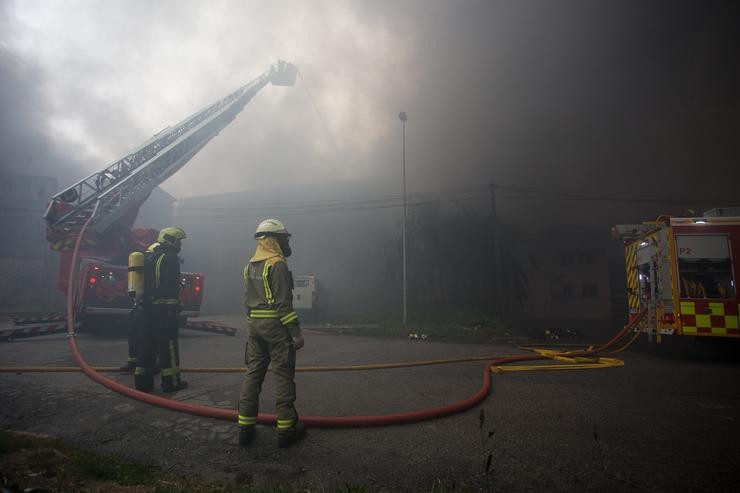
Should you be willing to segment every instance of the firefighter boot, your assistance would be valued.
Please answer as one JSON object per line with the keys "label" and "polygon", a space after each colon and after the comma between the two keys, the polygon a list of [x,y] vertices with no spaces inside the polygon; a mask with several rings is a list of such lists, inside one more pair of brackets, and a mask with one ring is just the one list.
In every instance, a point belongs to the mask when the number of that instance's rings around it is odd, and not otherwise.
{"label": "firefighter boot", "polygon": [[188,388],[188,382],[181,380],[178,375],[175,376],[163,376],[161,385],[163,392],[168,393],[174,392]]}
{"label": "firefighter boot", "polygon": [[151,373],[146,369],[142,367],[137,367],[134,371],[134,380],[135,388],[140,391],[145,392],[152,392],[154,385],[153,377]]}
{"label": "firefighter boot", "polygon": [[294,426],[290,428],[283,430],[278,430],[278,447],[283,448],[287,447],[298,441],[304,437],[306,433],[306,426],[300,422],[296,422]]}
{"label": "firefighter boot", "polygon": [[238,441],[240,446],[245,446],[252,442],[255,436],[256,432],[256,425],[244,425],[242,426],[238,426]]}

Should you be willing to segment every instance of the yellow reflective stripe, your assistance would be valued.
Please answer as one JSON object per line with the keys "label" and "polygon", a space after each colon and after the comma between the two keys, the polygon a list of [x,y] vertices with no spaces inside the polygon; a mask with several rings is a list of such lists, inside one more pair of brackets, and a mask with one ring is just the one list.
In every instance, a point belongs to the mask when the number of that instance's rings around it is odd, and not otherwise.
{"label": "yellow reflective stripe", "polygon": [[681,314],[690,315],[694,315],[695,313],[695,306],[694,302],[686,302],[682,301],[681,303],[680,301],[680,308]]}
{"label": "yellow reflective stripe", "polygon": [[276,310],[262,309],[249,309],[249,317],[252,318],[273,319],[280,318]]}
{"label": "yellow reflective stripe", "polygon": [[285,325],[298,319],[298,314],[294,311],[293,311],[289,313],[280,318],[281,323]]}
{"label": "yellow reflective stripe", "polygon": [[269,283],[268,274],[269,266],[267,262],[265,262],[263,268],[262,277],[264,286],[266,301],[269,305],[274,303],[274,298]]}
{"label": "yellow reflective stripe", "polygon": [[179,299],[174,298],[176,299],[157,299],[152,301],[153,304],[175,304],[179,303]]}
{"label": "yellow reflective stripe", "polygon": [[293,427],[294,425],[295,420],[293,419],[277,419],[277,429],[288,429]]}
{"label": "yellow reflective stripe", "polygon": [[239,415],[238,418],[238,424],[241,425],[255,425],[257,421],[257,416],[251,417]]}
{"label": "yellow reflective stripe", "polygon": [[175,368],[162,368],[161,371],[162,376],[173,376],[177,373],[176,372]]}
{"label": "yellow reflective stripe", "polygon": [[248,281],[248,266],[247,264],[244,268],[243,273],[243,278],[246,284]]}
{"label": "yellow reflective stripe", "polygon": [[156,262],[155,273],[155,286],[159,288],[160,282],[160,278],[161,264],[163,260],[164,256],[165,255],[160,255],[157,260]]}

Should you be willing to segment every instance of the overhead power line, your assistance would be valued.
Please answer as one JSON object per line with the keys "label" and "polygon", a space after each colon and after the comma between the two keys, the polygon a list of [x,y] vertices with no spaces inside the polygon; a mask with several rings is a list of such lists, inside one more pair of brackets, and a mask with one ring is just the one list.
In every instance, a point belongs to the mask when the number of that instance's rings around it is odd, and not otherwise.
{"label": "overhead power line", "polygon": [[[238,203],[215,205],[184,205],[180,206],[180,210],[227,210],[251,208],[302,207],[328,205],[340,205],[370,203],[376,203],[397,200],[402,200],[403,196],[400,193],[395,195],[385,195],[344,199],[329,199],[307,200],[271,202],[273,203],[257,202]],[[445,190],[425,192],[419,192],[411,194],[407,194],[407,198],[412,197],[425,197],[446,194],[469,193],[480,193],[487,192],[487,188],[477,187],[468,187]]]}
{"label": "overhead power line", "polygon": [[[202,218],[206,219],[259,217],[266,211],[287,216],[339,212],[349,212],[403,207],[401,194],[345,199],[329,199],[266,203],[239,203],[208,206],[181,206],[179,210],[204,213],[182,215],[183,218]],[[690,198],[682,200],[651,197],[593,195],[568,193],[523,187],[505,186],[497,186],[496,198],[514,200],[556,200],[611,203],[643,203],[667,206],[731,206],[739,203],[738,200],[709,200],[705,198]],[[445,203],[490,199],[490,190],[486,187],[468,187],[411,194],[406,197],[411,200],[406,205],[413,207]]]}

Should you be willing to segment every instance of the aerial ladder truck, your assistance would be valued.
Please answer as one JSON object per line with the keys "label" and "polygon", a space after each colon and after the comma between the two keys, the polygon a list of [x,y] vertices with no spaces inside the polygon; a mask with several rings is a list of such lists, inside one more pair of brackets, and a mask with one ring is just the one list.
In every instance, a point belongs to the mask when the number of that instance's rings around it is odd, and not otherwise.
{"label": "aerial ladder truck", "polygon": [[[127,272],[126,259],[131,251],[144,249],[156,240],[156,230],[131,230],[140,208],[155,188],[179,170],[212,139],[235,119],[249,101],[266,85],[291,86],[296,82],[297,66],[284,61],[279,61],[260,76],[176,124],[166,128],[118,160],[61,191],[51,198],[44,215],[47,226],[47,238],[51,249],[61,254],[57,288],[65,294],[72,289],[75,297],[75,312],[86,325],[102,318],[107,323],[114,323],[128,315],[134,303],[127,291]],[[183,273],[181,299],[183,318],[198,316],[204,293],[204,275],[195,273]],[[51,324],[47,330],[31,330],[32,326],[16,329],[15,333],[0,333],[0,338],[16,338],[64,331],[63,324]],[[85,223],[87,227],[80,245],[79,266],[72,265],[73,247]],[[35,320],[17,320],[18,326]],[[207,330],[208,322],[200,325]],[[200,328],[195,323],[191,328]]]}

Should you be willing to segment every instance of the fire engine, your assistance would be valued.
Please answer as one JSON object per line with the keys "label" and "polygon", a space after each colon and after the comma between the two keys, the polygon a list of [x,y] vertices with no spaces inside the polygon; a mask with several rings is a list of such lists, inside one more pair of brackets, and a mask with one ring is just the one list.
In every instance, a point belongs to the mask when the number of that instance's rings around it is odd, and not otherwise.
{"label": "fire engine", "polygon": [[[193,156],[230,123],[259,90],[269,83],[280,86],[292,86],[296,82],[297,66],[283,61],[279,61],[260,76],[228,95],[180,122],[164,129],[120,159],[52,196],[44,215],[47,225],[47,237],[51,249],[61,254],[57,288],[65,294],[71,289],[75,297],[75,311],[86,324],[102,315],[108,324],[114,320],[110,317],[128,315],[133,305],[133,299],[128,295],[126,258],[132,250],[142,251],[156,240],[156,230],[131,230],[141,205],[146,201],[152,190],[185,165]],[[184,317],[198,317],[204,293],[205,277],[199,273],[183,273],[183,288],[180,295]],[[82,227],[88,223],[79,253],[80,259],[79,266],[71,265],[73,247]],[[77,272],[74,285],[70,285],[71,272]]]}
{"label": "fire engine", "polygon": [[623,239],[625,248],[628,306],[631,319],[643,310],[648,310],[644,330],[655,337],[658,343],[664,335],[716,338],[740,338],[738,314],[740,306],[736,283],[740,275],[740,265],[734,259],[740,259],[740,208],[716,208],[704,212],[701,217],[680,217],[660,216],[656,221],[633,225],[618,225],[612,228],[613,235]]}

